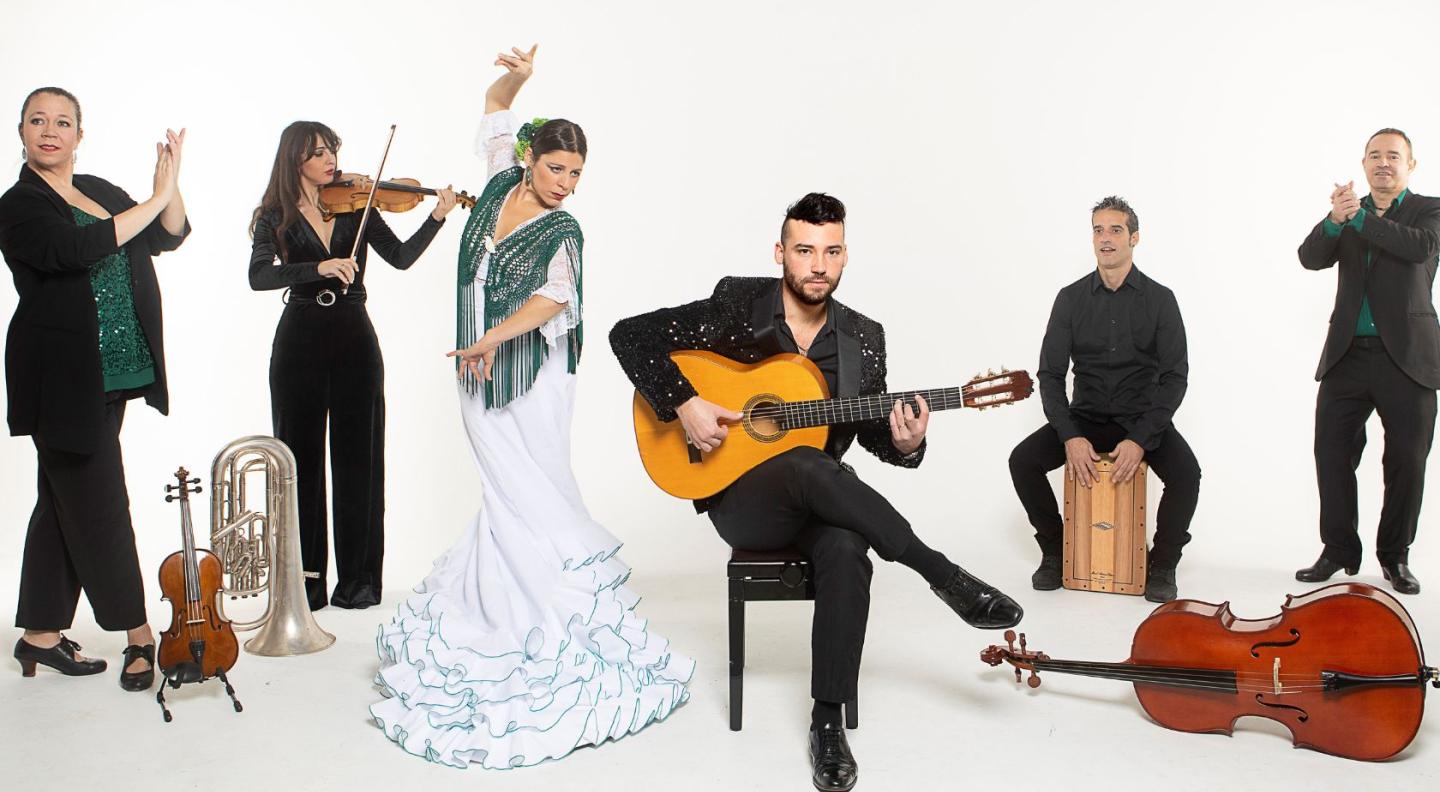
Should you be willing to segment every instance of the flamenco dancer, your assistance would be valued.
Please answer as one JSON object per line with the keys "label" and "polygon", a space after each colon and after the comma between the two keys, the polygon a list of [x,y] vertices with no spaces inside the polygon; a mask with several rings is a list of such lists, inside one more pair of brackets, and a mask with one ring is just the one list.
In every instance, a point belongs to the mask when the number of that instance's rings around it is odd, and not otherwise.
{"label": "flamenco dancer", "polygon": [[621,543],[588,515],[570,467],[570,430],[581,341],[581,231],[576,219],[560,207],[578,183],[588,148],[580,126],[559,118],[520,126],[508,108],[533,69],[534,47],[497,57],[506,72],[488,90],[476,150],[487,162],[489,179],[462,235],[458,282],[459,392],[461,416],[483,483],[483,506],[459,539],[377,635],[381,668],[376,681],[387,698],[370,709],[385,735],[412,754],[460,768],[472,761],[492,769],[528,766],[638,731],[685,701],[694,661],[674,653],[633,610],[639,598],[623,585],[630,571],[615,555]]}
{"label": "flamenco dancer", "polygon": [[274,435],[291,448],[297,461],[297,494],[303,568],[318,575],[305,581],[310,609],[326,607],[328,560],[325,493],[325,455],[328,423],[334,494],[334,533],[338,582],[327,603],[338,607],[362,609],[380,603],[384,541],[384,469],[385,415],[383,358],[365,304],[364,266],[370,246],[396,269],[407,270],[428,247],[456,202],[451,189],[438,190],[438,204],[408,241],[401,243],[374,208],[364,226],[364,242],[350,259],[361,224],[362,211],[328,214],[320,205],[319,190],[336,176],[340,139],[329,127],[314,121],[297,121],[283,130],[269,182],[251,225],[253,240],[248,279],[254,290],[289,289],[288,300],[276,330],[269,374]]}

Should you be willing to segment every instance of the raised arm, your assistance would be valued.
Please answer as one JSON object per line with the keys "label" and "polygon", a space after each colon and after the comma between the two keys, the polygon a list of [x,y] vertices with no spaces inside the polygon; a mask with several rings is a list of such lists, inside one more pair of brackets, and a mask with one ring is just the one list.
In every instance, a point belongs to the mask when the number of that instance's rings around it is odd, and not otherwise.
{"label": "raised arm", "polygon": [[499,53],[494,65],[503,66],[507,71],[488,88],[485,97],[485,113],[487,114],[510,109],[520,89],[533,73],[533,60],[539,44],[535,44],[527,53],[513,47],[510,55]]}

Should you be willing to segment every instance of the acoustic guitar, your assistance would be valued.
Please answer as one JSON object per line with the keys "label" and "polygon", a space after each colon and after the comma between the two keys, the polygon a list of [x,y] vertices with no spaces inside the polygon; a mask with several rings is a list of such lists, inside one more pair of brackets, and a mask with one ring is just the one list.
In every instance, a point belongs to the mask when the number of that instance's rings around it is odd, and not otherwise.
{"label": "acoustic guitar", "polygon": [[1033,382],[1025,371],[1004,371],[978,376],[963,386],[830,399],[825,379],[813,362],[799,354],[780,354],[752,364],[740,363],[709,351],[681,350],[669,355],[702,398],[743,415],[717,450],[706,453],[689,444],[680,420],[662,422],[638,391],[634,396],[632,408],[637,445],[646,472],[660,489],[682,499],[700,499],[715,494],[764,461],[797,447],[825,448],[830,426],[885,418],[899,399],[918,409],[915,396],[923,397],[932,412],[963,407],[984,409],[1021,400],[1033,394]]}

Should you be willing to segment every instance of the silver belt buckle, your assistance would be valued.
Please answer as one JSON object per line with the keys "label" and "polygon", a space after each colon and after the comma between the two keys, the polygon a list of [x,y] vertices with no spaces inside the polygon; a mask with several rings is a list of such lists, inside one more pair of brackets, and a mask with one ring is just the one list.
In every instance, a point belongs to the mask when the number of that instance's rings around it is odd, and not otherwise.
{"label": "silver belt buckle", "polygon": [[315,302],[321,306],[326,307],[334,305],[338,299],[336,293],[330,289],[323,289],[316,294]]}

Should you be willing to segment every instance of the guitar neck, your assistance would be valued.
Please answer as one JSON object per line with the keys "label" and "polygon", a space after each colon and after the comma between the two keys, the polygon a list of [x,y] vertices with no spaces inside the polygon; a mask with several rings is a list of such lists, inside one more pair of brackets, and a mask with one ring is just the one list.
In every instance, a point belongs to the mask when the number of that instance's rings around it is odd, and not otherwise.
{"label": "guitar neck", "polygon": [[1034,660],[1033,665],[1037,670],[1124,681],[1234,693],[1238,691],[1237,673],[1232,670],[1209,669],[1140,665],[1127,663],[1102,663],[1056,660]]}
{"label": "guitar neck", "polygon": [[825,425],[852,423],[885,418],[897,400],[903,400],[917,410],[916,396],[923,397],[932,412],[963,407],[965,403],[962,387],[950,387],[818,400],[791,402],[781,405],[782,419],[788,428],[801,428]]}

